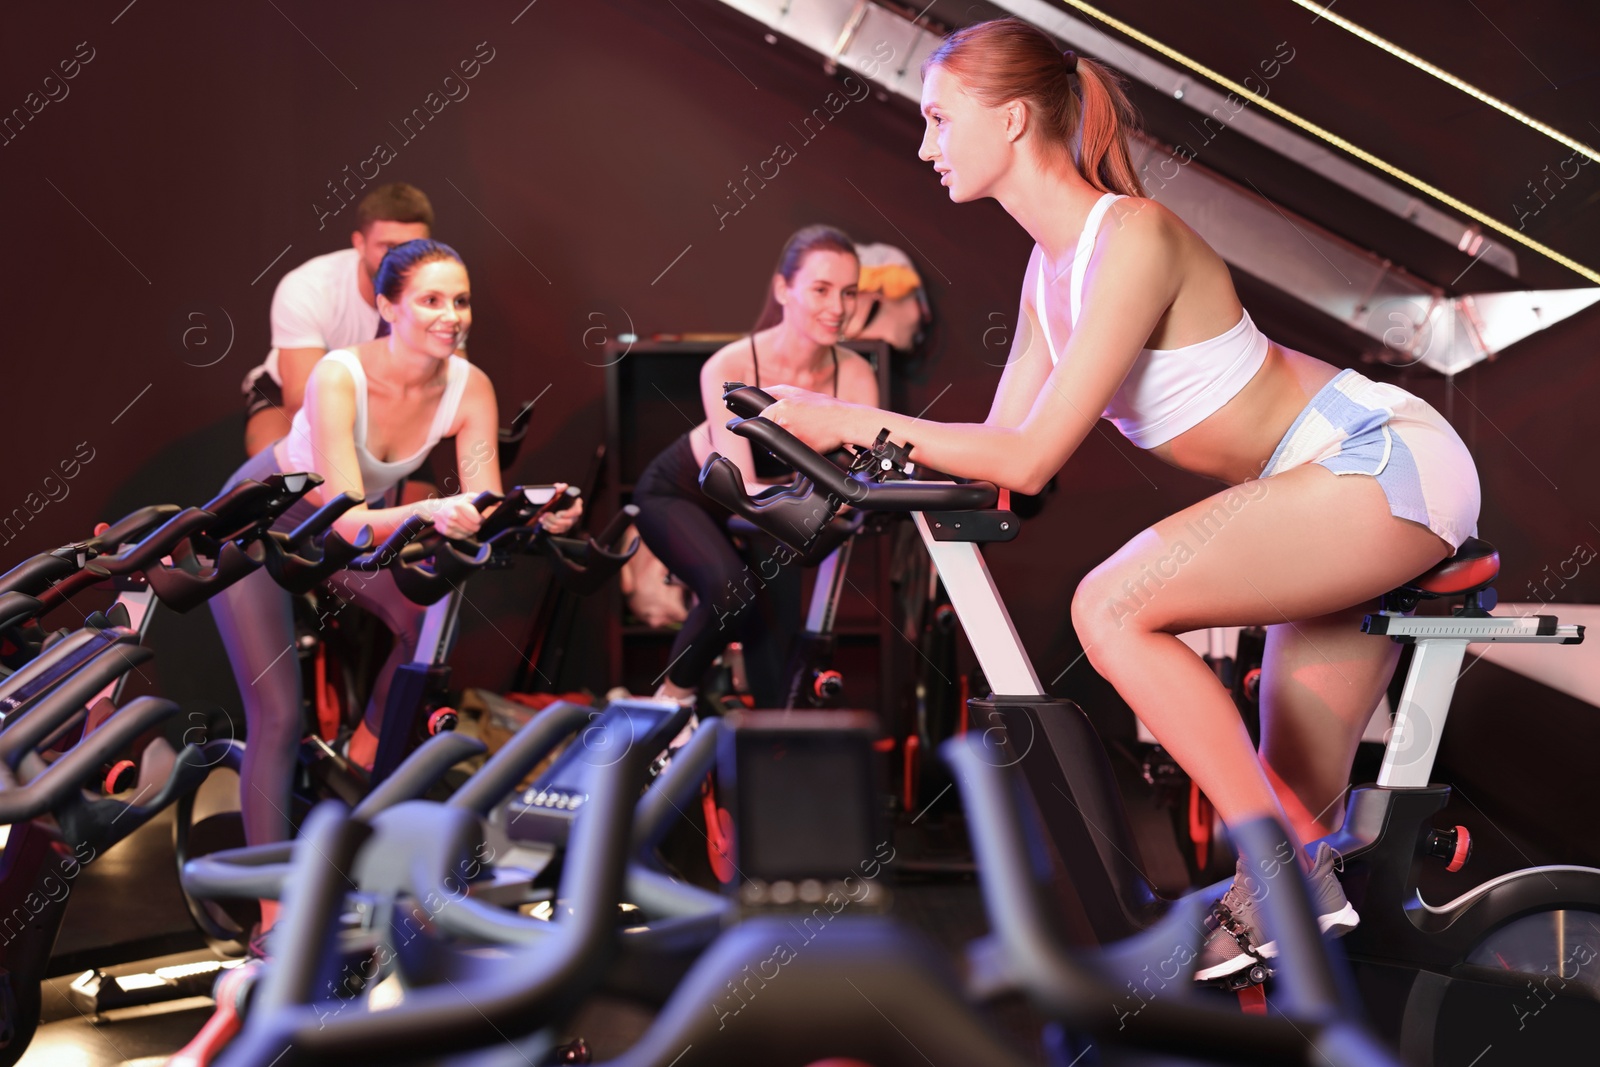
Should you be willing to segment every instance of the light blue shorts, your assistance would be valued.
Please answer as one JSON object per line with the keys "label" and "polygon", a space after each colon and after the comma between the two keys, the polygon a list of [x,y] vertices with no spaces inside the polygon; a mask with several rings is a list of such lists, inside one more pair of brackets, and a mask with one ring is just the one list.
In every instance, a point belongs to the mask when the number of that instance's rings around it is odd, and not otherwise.
{"label": "light blue shorts", "polygon": [[1299,415],[1273,453],[1261,477],[1267,477],[1309,463],[1318,463],[1337,475],[1364,474],[1377,479],[1395,516],[1426,526],[1455,549],[1468,537],[1475,536],[1480,507],[1480,487],[1476,468],[1469,451],[1449,423],[1430,405],[1396,386],[1376,382],[1346,368],[1321,389]]}

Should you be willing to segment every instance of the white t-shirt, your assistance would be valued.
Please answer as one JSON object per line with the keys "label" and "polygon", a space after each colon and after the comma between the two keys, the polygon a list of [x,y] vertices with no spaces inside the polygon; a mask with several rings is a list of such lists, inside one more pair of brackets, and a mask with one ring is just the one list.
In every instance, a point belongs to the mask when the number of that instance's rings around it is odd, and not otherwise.
{"label": "white t-shirt", "polygon": [[312,258],[287,273],[277,285],[271,308],[272,347],[263,364],[251,369],[241,389],[247,395],[263,373],[281,385],[278,357],[279,349],[320,348],[326,351],[350,347],[375,338],[381,320],[378,311],[364,300],[359,289],[360,252],[352,247]]}

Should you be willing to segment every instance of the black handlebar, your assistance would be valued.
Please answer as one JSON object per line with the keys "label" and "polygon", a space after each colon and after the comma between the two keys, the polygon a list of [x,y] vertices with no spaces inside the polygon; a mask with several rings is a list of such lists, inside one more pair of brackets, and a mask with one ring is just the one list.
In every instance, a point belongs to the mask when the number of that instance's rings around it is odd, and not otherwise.
{"label": "black handlebar", "polygon": [[339,517],[363,502],[358,494],[347,492],[329,501],[287,535],[273,533],[263,541],[266,567],[273,578],[281,587],[296,595],[307,592],[363,554],[372,551],[374,538],[371,526],[363,526],[355,541],[351,542],[331,528]]}
{"label": "black handlebar", "polygon": [[0,763],[0,822],[10,824],[36,817],[67,802],[101,766],[143,733],[176,714],[180,709],[175,703],[146,695],[136,699],[119,710],[64,755],[26,783],[20,783],[9,766]]}
{"label": "black handlebar", "polygon": [[514,466],[531,421],[531,417],[536,399],[525,402],[513,419],[509,427],[501,426],[498,431],[498,447],[497,451],[499,467],[503,475]]}
{"label": "black handlebar", "polygon": [[[192,858],[185,853],[181,867],[181,881],[189,896],[207,900],[235,898],[281,899],[285,880],[292,869],[293,842],[283,841],[224,850]],[[422,796],[441,781],[453,766],[486,751],[481,742],[454,731],[438,734],[413,751],[394,773],[383,780],[352,812],[353,818],[369,822],[390,808]]]}
{"label": "black handlebar", "polygon": [[334,522],[345,513],[363,502],[359,493],[346,492],[328,501],[286,536],[286,548],[297,552],[311,545],[316,537],[331,529]]}
{"label": "black handlebar", "polygon": [[[218,1061],[219,1067],[273,1064],[291,1050],[289,1062],[332,1062],[356,1056],[373,1061],[445,1056],[550,1026],[563,1017],[574,997],[596,988],[612,959],[635,800],[645,780],[649,754],[634,744],[613,764],[600,770],[582,818],[575,820],[556,895],[572,909],[534,949],[513,948],[512,967],[458,969],[448,986],[407,989],[405,1012],[321,1012],[319,973],[334,935],[352,873],[383,856],[358,855],[371,829],[364,823],[323,807],[312,812],[296,848],[293,880],[286,888],[278,955],[241,1033]],[[473,910],[471,895],[459,897],[439,913]],[[459,823],[468,813],[459,808],[438,808]],[[415,881],[430,881],[425,869]]]}
{"label": "black handlebar", "polygon": [[[1157,1051],[1219,1057],[1231,1062],[1310,1062],[1314,1051],[1335,1067],[1351,1064],[1393,1065],[1397,1062],[1350,1021],[1359,1010],[1340,986],[1316,924],[1292,845],[1275,822],[1263,818],[1230,829],[1246,864],[1273,885],[1263,899],[1264,923],[1280,941],[1279,965],[1288,990],[1283,1007],[1288,1014],[1256,1018],[1180,996],[1144,1003],[1130,1027],[1114,1006],[1125,993],[1094,956],[1080,956],[1064,946],[1049,920],[1049,908],[1034,885],[1026,827],[1015,792],[1019,785],[1013,768],[999,766],[976,733],[945,742],[940,753],[954,772],[970,824],[992,936],[993,953],[1012,979],[1045,1013],[1073,1027],[1109,1036],[1126,1045]],[[1163,954],[1172,952],[1171,935],[1198,932],[1199,897],[1188,897],[1176,904],[1170,921],[1115,948],[1126,955],[1130,942],[1153,940]],[[1178,981],[1188,982],[1190,972],[1181,970]]]}
{"label": "black handlebar", "polygon": [[204,509],[216,517],[214,522],[202,532],[218,543],[244,538],[258,539],[276,519],[308,493],[322,484],[323,479],[313,472],[274,473],[259,481],[246,479],[231,487],[206,505]]}
{"label": "black handlebar", "polygon": [[728,429],[777,456],[801,474],[793,484],[749,496],[740,469],[725,457],[712,452],[699,475],[701,488],[708,496],[796,550],[806,552],[834,516],[847,504],[865,511],[909,512],[922,511],[973,511],[994,507],[999,490],[990,482],[881,481],[886,471],[873,462],[874,450],[859,450],[849,470],[844,470],[782,428],[760,416],[776,400],[768,394],[740,383],[725,383],[724,402],[743,417],[728,422]]}
{"label": "black handlebar", "polygon": [[398,560],[403,549],[422,534],[431,524],[428,519],[420,515],[412,515],[393,530],[390,535],[376,548],[349,561],[347,569],[370,573],[392,565]]}
{"label": "black handlebar", "polygon": [[640,509],[635,505],[629,504],[617,512],[599,535],[594,538],[597,544],[614,551],[621,547],[621,539],[638,514]]}
{"label": "black handlebar", "polygon": [[116,552],[123,544],[135,543],[183,510],[176,505],[151,505],[137,510],[125,516],[94,537],[75,544],[78,550],[90,555],[102,555]]}

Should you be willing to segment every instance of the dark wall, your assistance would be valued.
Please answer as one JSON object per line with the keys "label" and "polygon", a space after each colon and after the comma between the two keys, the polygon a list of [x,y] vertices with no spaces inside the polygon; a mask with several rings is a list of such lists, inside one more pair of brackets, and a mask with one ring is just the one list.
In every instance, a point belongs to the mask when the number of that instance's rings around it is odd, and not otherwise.
{"label": "dark wall", "polygon": [[[932,358],[904,385],[904,402],[943,418],[981,418],[1002,356],[981,346],[986,328],[1011,318],[1029,242],[992,203],[954,211],[915,150],[921,129],[911,107],[828,77],[797,48],[768,46],[743,18],[717,3],[544,2],[441,11],[438,5],[150,5],[79,10],[23,13],[5,40],[3,101],[19,103],[76,50],[89,61],[0,152],[0,166],[29,259],[7,264],[8,290],[21,298],[7,382],[22,443],[0,477],[0,504],[48,501],[2,549],[12,558],[74,538],[93,521],[150,500],[204,501],[241,460],[239,380],[269,347],[267,316],[273,284],[290,265],[348,243],[351,213],[330,188],[393,154],[376,180],[408,179],[431,194],[441,237],[461,249],[475,281],[472,357],[492,375],[507,418],[521,400],[542,396],[518,472],[529,481],[578,476],[602,437],[603,341],[618,332],[738,331],[750,325],[781,241],[799,225],[827,220],[862,240],[891,240],[919,258],[945,323]],[[459,664],[466,681],[503,685],[523,639],[526,578],[478,583]],[[737,200],[727,184],[759,169],[782,142],[794,156],[764,188],[752,179]],[[86,456],[71,482],[42,481],[81,445]],[[459,64],[477,59],[476,78],[462,80]],[[804,126],[815,108],[831,120]]]}
{"label": "dark wall", "polygon": [[[949,420],[982,418],[999,372],[1030,242],[993,202],[953,207],[916,151],[921,125],[907,101],[867,96],[820,71],[820,62],[709,0],[554,0],[449,6],[428,3],[227,5],[115,1],[14,11],[1,44],[0,107],[23,106],[32,91],[60,94],[0,146],[13,249],[4,268],[10,314],[6,390],[16,442],[0,476],[0,506],[37,508],[2,547],[6,562],[81,534],[91,522],[150,500],[203,501],[241,459],[238,381],[265,350],[271,287],[289,266],[347,243],[350,213],[328,187],[393,152],[377,180],[408,179],[431,193],[441,236],[464,252],[477,295],[471,354],[493,377],[507,417],[521,400],[543,394],[518,474],[530,481],[576,476],[603,435],[601,343],[616,332],[734,331],[747,327],[782,239],[798,226],[820,220],[906,248],[920,264],[941,321],[926,363],[907,369],[898,395],[906,409]],[[1453,388],[1423,370],[1397,376],[1451,416],[1477,454],[1485,478],[1485,531],[1507,550],[1506,598],[1581,543],[1600,544],[1593,409],[1600,394],[1600,316],[1592,310],[1463,375]],[[1071,462],[1050,505],[1019,541],[989,555],[1043,678],[1055,679],[1079,657],[1065,607],[1078,577],[1141,526],[1200,496],[1205,485],[1140,454],[1106,427]],[[505,685],[524,633],[528,577],[482,579],[457,667],[465,684]],[[1302,314],[1263,295],[1255,316],[1276,337],[1350,364]],[[735,201],[728,190],[782,145],[795,153],[775,178]],[[1057,686],[1104,708],[1112,698],[1081,662]],[[1600,568],[1586,567],[1560,598],[1600,601]],[[796,129],[815,108],[838,111],[811,140]],[[87,58],[69,83],[43,81],[76,53]],[[409,137],[398,129],[408,114],[443,102]],[[462,62],[477,58],[475,78],[446,82]],[[57,466],[92,451],[65,483]],[[203,619],[180,630],[203,642]]]}

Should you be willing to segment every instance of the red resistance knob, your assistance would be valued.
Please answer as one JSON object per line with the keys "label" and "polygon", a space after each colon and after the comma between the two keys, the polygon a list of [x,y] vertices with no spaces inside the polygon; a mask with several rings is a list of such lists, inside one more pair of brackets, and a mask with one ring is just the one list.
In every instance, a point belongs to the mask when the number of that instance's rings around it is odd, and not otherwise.
{"label": "red resistance knob", "polygon": [[1456,872],[1462,869],[1470,857],[1472,850],[1472,839],[1470,831],[1464,825],[1458,825],[1448,830],[1431,830],[1427,836],[1425,850],[1427,855],[1446,860],[1448,872]]}
{"label": "red resistance knob", "polygon": [[821,699],[831,699],[836,697],[843,691],[843,678],[840,672],[831,669],[817,672],[813,684],[813,690],[816,696]]}
{"label": "red resistance knob", "polygon": [[103,790],[105,794],[112,795],[122,792],[132,787],[137,782],[137,766],[131,759],[121,759],[110,767],[104,779]]}
{"label": "red resistance knob", "polygon": [[453,731],[459,726],[459,714],[455,709],[448,707],[441,707],[431,713],[428,720],[427,727],[429,736],[436,736],[443,732]]}
{"label": "red resistance knob", "polygon": [[1242,683],[1242,690],[1246,699],[1252,703],[1259,702],[1260,684],[1262,670],[1256,666],[1245,673]]}
{"label": "red resistance knob", "polygon": [[568,1043],[551,1050],[544,1061],[545,1063],[565,1065],[572,1064],[592,1064],[592,1050],[585,1040],[580,1037]]}

